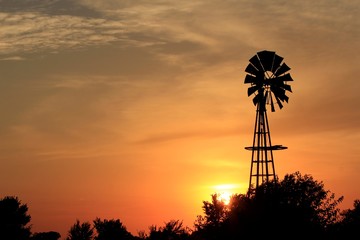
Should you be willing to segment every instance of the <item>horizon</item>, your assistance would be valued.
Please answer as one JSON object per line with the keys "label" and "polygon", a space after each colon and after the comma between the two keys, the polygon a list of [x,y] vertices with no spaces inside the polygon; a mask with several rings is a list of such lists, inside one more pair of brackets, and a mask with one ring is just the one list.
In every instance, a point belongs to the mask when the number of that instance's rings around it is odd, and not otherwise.
{"label": "horizon", "polygon": [[342,1],[270,1],[254,2],[249,0],[229,1],[212,0],[191,2],[144,1],[92,0],[35,0],[31,1],[0,1],[0,71],[1,121],[0,192],[2,196],[15,196],[28,205],[35,232],[58,231],[63,238],[76,219],[90,222],[97,217],[104,219],[120,219],[131,233],[146,229],[152,224],[160,225],[175,218],[189,226],[201,212],[202,201],[207,201],[215,191],[246,193],[249,183],[251,153],[243,148],[252,145],[256,108],[247,94],[248,85],[244,84],[249,59],[262,50],[275,51],[290,68],[292,92],[283,109],[268,113],[273,145],[287,145],[287,150],[274,152],[275,170],[280,180],[286,174],[298,171],[324,183],[326,189],[344,198],[341,209],[352,208],[354,200],[360,197],[360,159],[359,96],[360,82],[356,80],[359,63],[359,5],[356,0]]}

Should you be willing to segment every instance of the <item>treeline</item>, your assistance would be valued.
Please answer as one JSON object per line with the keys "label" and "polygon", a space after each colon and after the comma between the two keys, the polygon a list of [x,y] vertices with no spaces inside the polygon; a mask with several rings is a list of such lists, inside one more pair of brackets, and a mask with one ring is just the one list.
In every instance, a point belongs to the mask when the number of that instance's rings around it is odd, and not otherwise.
{"label": "treeline", "polygon": [[[119,219],[103,219],[97,218],[91,222],[81,222],[77,220],[69,229],[67,236],[62,236],[67,240],[136,240],[140,239],[147,240],[212,240],[259,239],[351,239],[360,237],[360,200],[355,200],[353,208],[341,211],[338,207],[344,197],[335,198],[335,194],[325,189],[323,183],[315,180],[311,175],[302,175],[298,172],[291,174],[287,174],[284,179],[262,184],[254,193],[249,195],[239,194],[233,195],[229,204],[223,203],[217,194],[212,194],[212,201],[203,201],[203,215],[198,216],[192,228],[183,225],[182,221],[174,220],[167,222],[162,226],[151,225],[147,231],[141,231],[135,236],[130,233]],[[57,231],[32,233],[30,225],[31,216],[27,213],[28,209],[27,205],[22,203],[17,197],[7,196],[0,200],[0,239],[5,240],[58,240],[62,237]]]}

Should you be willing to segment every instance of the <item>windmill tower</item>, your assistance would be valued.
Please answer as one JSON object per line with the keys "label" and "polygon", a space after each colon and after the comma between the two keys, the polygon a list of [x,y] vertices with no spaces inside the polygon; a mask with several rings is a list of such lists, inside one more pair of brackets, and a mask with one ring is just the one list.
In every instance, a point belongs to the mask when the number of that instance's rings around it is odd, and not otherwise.
{"label": "windmill tower", "polygon": [[292,92],[291,86],[286,83],[293,80],[288,72],[291,69],[284,63],[282,63],[283,58],[271,51],[264,50],[259,52],[251,58],[249,63],[245,70],[247,74],[245,78],[245,84],[250,84],[248,91],[248,96],[254,95],[253,102],[256,107],[256,116],[253,140],[253,145],[249,147],[245,147],[246,150],[252,151],[250,174],[249,187],[248,194],[253,194],[256,188],[263,183],[273,180],[276,182],[276,178],[273,153],[274,150],[282,150],[288,148],[281,145],[272,145],[270,134],[269,124],[267,115],[266,106],[270,105],[272,113],[275,111],[275,105],[276,103],[281,110],[284,101],[288,102],[288,96],[286,96],[286,91]]}

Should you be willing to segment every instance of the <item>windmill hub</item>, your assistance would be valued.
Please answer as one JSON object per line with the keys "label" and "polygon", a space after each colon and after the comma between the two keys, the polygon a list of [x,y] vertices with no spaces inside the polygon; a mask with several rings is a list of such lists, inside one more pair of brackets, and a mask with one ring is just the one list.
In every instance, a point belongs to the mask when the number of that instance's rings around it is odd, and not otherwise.
{"label": "windmill hub", "polygon": [[269,71],[265,71],[264,73],[265,79],[267,79],[271,78],[272,75],[273,77],[273,72]]}

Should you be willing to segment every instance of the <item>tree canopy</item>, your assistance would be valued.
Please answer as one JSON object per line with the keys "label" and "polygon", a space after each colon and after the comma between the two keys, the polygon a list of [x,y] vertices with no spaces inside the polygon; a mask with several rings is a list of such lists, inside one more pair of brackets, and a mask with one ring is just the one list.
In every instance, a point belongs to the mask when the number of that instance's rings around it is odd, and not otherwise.
{"label": "tree canopy", "polygon": [[237,194],[233,195],[229,205],[227,206],[219,200],[216,194],[212,195],[212,201],[203,203],[204,216],[199,216],[195,224],[198,234],[203,236],[207,239],[237,239],[244,236],[253,237],[271,237],[283,239],[292,238],[303,238],[309,236],[315,237],[326,236],[328,226],[336,223],[340,215],[340,211],[337,207],[344,197],[336,198],[334,194],[324,189],[323,183],[315,180],[309,175],[302,176],[299,172],[292,174],[287,174],[282,181],[274,181],[262,184],[256,190],[254,195]]}
{"label": "tree canopy", "polygon": [[95,240],[103,240],[116,239],[120,239],[124,240],[131,239],[131,235],[126,229],[126,228],[119,219],[113,220],[115,219],[108,220],[104,219],[104,220],[99,219],[101,218],[96,218],[93,223],[95,228],[97,232],[97,237],[96,235]]}
{"label": "tree canopy", "polygon": [[92,240],[94,235],[93,228],[92,228],[90,223],[89,222],[85,222],[81,223],[80,222],[78,219],[75,224],[72,226],[71,227],[68,233],[66,240]]}
{"label": "tree canopy", "polygon": [[28,208],[26,204],[22,204],[20,200],[16,197],[10,196],[6,196],[0,200],[0,239],[7,240],[26,240],[30,238],[31,232],[31,228],[29,224],[31,218],[28,213]]}
{"label": "tree canopy", "polygon": [[33,234],[31,238],[31,240],[56,240],[60,239],[61,235],[58,232],[52,231],[48,232],[38,232]]}

